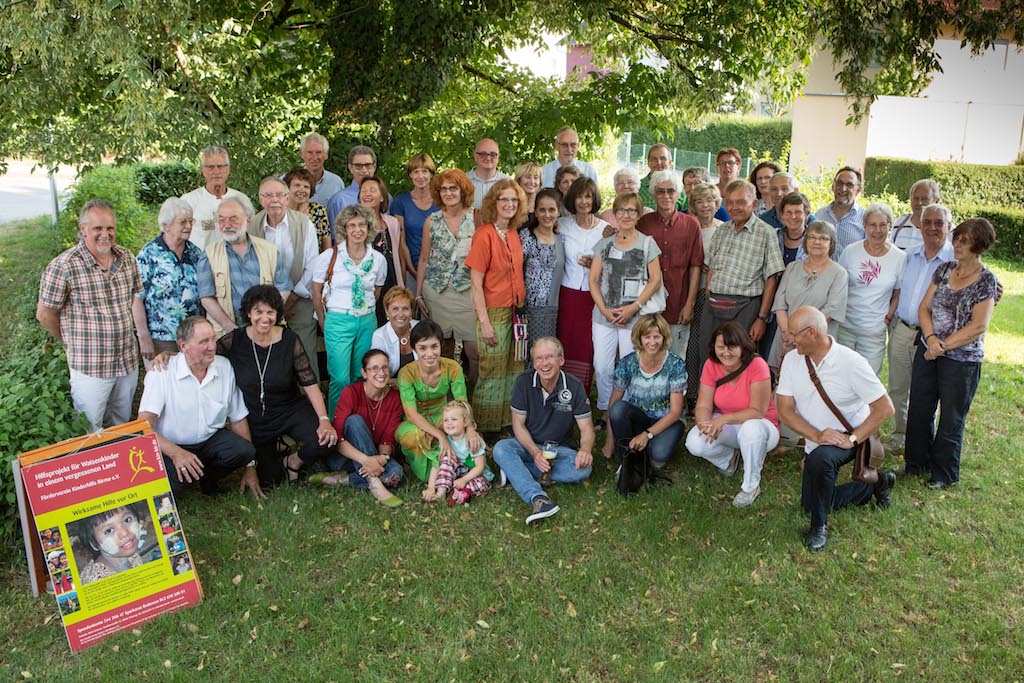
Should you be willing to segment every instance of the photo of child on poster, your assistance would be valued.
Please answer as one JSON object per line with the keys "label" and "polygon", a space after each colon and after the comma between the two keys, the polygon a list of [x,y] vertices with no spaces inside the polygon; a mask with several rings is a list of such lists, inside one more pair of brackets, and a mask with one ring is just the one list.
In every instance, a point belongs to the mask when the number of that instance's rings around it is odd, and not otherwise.
{"label": "photo of child on poster", "polygon": [[160,558],[161,550],[154,531],[153,522],[148,505],[140,503],[130,503],[125,505],[112,508],[68,525],[69,534],[73,537],[73,552],[83,586]]}

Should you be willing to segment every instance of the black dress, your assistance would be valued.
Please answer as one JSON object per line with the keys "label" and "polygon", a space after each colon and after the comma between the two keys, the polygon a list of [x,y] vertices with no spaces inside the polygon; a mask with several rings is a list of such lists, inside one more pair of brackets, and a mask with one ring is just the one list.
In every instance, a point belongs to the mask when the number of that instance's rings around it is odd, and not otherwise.
{"label": "black dress", "polygon": [[[309,463],[328,454],[330,450],[319,446],[316,431],[319,426],[319,419],[301,387],[315,385],[316,381],[307,355],[298,336],[288,328],[283,328],[281,340],[266,347],[255,344],[249,337],[245,328],[240,328],[219,338],[216,352],[230,360],[237,383],[249,412],[248,420],[257,456],[257,467],[261,486],[268,486],[279,482],[283,477],[282,464],[276,453],[277,440],[287,434],[304,445],[297,453],[304,463]],[[262,398],[261,391],[260,369],[263,369]]]}

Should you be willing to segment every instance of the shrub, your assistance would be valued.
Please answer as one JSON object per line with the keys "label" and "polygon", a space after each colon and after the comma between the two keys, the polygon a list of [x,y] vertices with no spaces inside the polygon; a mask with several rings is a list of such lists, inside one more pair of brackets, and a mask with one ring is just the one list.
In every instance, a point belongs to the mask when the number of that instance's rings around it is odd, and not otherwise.
{"label": "shrub", "polygon": [[134,167],[137,184],[137,198],[142,204],[152,207],[158,207],[169,197],[175,196],[179,197],[203,184],[201,173],[194,163],[176,161],[161,163],[139,163]]}
{"label": "shrub", "polygon": [[90,199],[99,198],[107,200],[114,208],[117,219],[117,242],[134,251],[144,236],[152,233],[152,226],[148,225],[149,215],[145,207],[138,201],[138,185],[133,167],[128,166],[100,165],[82,173],[72,187],[73,193],[69,196],[67,203],[58,220],[61,239],[64,246],[72,246],[78,239],[78,215],[83,205]]}
{"label": "shrub", "polygon": [[988,219],[993,225],[996,231],[997,238],[990,254],[1014,260],[1019,260],[1024,252],[1024,211],[1013,209],[1004,209],[991,207],[965,206],[950,206],[956,224],[969,217],[982,217]]}
{"label": "shrub", "polygon": [[1024,166],[994,166],[948,162],[928,162],[880,157],[873,157],[866,160],[865,171],[865,191],[873,194],[887,192],[905,198],[912,184],[923,178],[932,178],[940,185],[942,201],[962,206],[985,206],[1024,209]]}
{"label": "shrub", "polygon": [[[773,158],[782,157],[791,139],[792,121],[784,118],[765,118],[749,116],[722,116],[713,118],[703,129],[692,130],[683,126],[677,127],[670,139],[662,140],[647,130],[633,131],[633,146],[653,144],[660,141],[679,149],[714,153],[725,147],[733,147],[739,150],[745,159],[749,156],[757,157],[767,155]],[[676,167],[681,169],[681,164],[677,162]]]}

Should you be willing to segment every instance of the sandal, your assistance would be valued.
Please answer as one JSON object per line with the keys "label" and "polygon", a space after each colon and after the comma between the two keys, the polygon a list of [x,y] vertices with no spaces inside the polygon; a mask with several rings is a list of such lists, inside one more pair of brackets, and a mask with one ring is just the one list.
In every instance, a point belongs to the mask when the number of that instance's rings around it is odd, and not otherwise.
{"label": "sandal", "polygon": [[[308,483],[315,485],[321,485],[333,486],[340,485],[342,479],[348,477],[348,472],[335,471],[333,472],[321,472],[313,474],[308,477]],[[330,479],[333,481],[326,481]]]}
{"label": "sandal", "polygon": [[[294,485],[298,483],[301,466],[297,469],[293,468],[288,465],[288,455],[282,461],[282,468],[284,473],[285,481],[290,485]],[[294,478],[290,475],[295,474]]]}

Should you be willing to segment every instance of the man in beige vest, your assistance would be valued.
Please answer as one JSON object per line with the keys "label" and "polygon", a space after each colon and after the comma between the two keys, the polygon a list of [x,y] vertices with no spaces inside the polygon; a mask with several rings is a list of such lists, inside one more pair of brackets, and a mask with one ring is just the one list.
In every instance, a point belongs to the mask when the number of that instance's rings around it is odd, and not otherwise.
{"label": "man in beige vest", "polygon": [[241,300],[247,289],[260,284],[273,284],[285,300],[289,297],[292,285],[276,247],[266,240],[249,236],[246,230],[253,216],[253,207],[245,196],[224,199],[217,210],[218,231],[223,239],[208,246],[206,251],[210,265],[210,269],[198,273],[200,298],[217,336],[233,331],[241,319]]}
{"label": "man in beige vest", "polygon": [[276,246],[284,267],[294,287],[285,298],[284,315],[289,327],[296,333],[302,343],[319,382],[319,370],[315,351],[317,325],[314,319],[314,309],[310,294],[313,265],[319,253],[317,234],[307,215],[290,209],[287,204],[288,188],[283,181],[275,177],[264,178],[259,189],[259,200],[263,210],[256,214],[249,224],[248,231],[251,236],[265,239]]}

